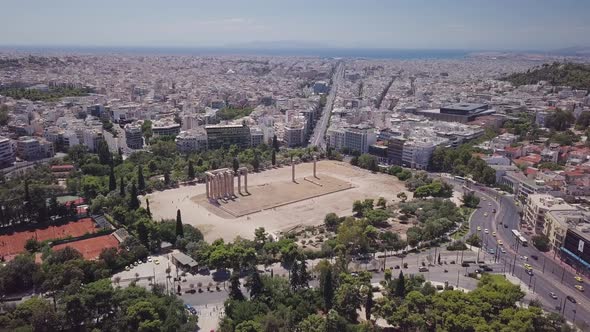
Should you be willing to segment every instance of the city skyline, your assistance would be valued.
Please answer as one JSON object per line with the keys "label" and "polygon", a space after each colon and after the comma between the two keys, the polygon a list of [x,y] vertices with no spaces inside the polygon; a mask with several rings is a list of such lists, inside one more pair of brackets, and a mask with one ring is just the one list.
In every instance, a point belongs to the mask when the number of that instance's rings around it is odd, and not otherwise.
{"label": "city skyline", "polygon": [[525,0],[514,3],[507,1],[380,1],[326,1],[319,3],[307,0],[280,3],[262,0],[243,2],[238,1],[194,2],[182,0],[164,3],[156,1],[128,1],[121,3],[109,0],[98,3],[82,3],[68,0],[49,3],[31,0],[4,4],[0,16],[0,30],[11,32],[0,36],[0,45],[21,46],[180,47],[273,47],[419,49],[516,50],[551,50],[574,46],[590,46],[590,25],[584,17],[590,10],[590,3],[576,0],[558,1],[545,0],[539,1]]}

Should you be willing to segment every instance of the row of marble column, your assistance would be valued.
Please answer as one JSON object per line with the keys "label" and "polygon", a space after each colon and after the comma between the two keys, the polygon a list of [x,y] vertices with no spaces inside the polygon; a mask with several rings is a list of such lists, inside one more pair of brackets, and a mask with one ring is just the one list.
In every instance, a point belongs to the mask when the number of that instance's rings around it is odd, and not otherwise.
{"label": "row of marble column", "polygon": [[[207,198],[212,200],[223,199],[230,199],[236,197],[234,189],[234,171],[227,169],[219,169],[211,172],[206,172],[206,194]],[[239,169],[237,173],[238,179],[238,193],[241,193],[241,175],[244,175],[245,192],[248,193],[247,186],[247,168],[244,167]]]}

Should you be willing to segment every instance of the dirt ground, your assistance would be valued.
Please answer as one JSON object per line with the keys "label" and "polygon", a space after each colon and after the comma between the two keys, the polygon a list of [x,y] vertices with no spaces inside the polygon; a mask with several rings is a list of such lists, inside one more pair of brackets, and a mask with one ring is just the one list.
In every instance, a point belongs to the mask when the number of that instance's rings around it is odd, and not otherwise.
{"label": "dirt ground", "polygon": [[[316,225],[321,224],[326,214],[332,212],[341,216],[352,215],[352,201],[364,199],[383,197],[390,201],[398,201],[396,195],[403,190],[411,198],[411,193],[407,192],[403,183],[392,176],[384,174],[375,174],[342,162],[325,160],[317,162],[317,176],[322,179],[322,174],[350,184],[352,188],[297,201],[297,202],[263,210],[236,218],[228,214],[224,215],[212,212],[212,208],[206,200],[199,199],[205,192],[205,184],[200,184],[149,194],[150,208],[155,220],[176,218],[176,209],[181,209],[183,222],[193,225],[202,231],[206,240],[210,241],[220,238],[229,241],[238,236],[245,238],[253,238],[256,227],[264,227],[267,232],[276,234],[297,226]],[[254,188],[270,184],[287,183],[291,182],[291,167],[283,167],[248,175],[248,186]],[[313,163],[296,165],[296,178],[313,177]],[[248,198],[265,200],[264,193],[255,198],[256,191]],[[145,198],[141,201],[145,203]]]}

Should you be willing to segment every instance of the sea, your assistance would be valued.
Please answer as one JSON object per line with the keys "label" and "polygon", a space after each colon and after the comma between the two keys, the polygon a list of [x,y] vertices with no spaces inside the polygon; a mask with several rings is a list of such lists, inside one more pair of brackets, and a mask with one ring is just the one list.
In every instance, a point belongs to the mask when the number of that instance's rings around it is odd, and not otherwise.
{"label": "sea", "polygon": [[413,59],[459,59],[464,58],[474,51],[467,50],[421,49],[339,48],[264,48],[205,47],[198,48],[176,47],[75,47],[65,46],[61,47],[55,46],[1,46],[0,51],[13,51],[44,55],[66,53],[89,54],[119,54],[142,55],[193,55],[197,56],[218,55],[248,55],[271,56],[298,56],[332,58],[355,58],[408,60]]}

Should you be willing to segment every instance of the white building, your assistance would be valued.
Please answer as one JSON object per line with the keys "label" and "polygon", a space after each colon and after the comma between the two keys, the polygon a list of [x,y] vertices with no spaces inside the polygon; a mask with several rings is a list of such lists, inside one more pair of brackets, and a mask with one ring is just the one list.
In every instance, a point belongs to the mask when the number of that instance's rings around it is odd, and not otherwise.
{"label": "white building", "polygon": [[205,132],[189,131],[181,131],[175,138],[177,149],[180,153],[187,153],[199,151],[207,149],[207,136]]}
{"label": "white building", "polygon": [[134,124],[126,124],[124,128],[125,130],[125,134],[126,144],[128,148],[133,149],[139,149],[143,148],[143,136],[141,126]]}
{"label": "white building", "polygon": [[158,120],[152,122],[152,130],[154,137],[161,136],[174,136],[180,134],[181,125],[171,120],[162,119],[164,120]]}

